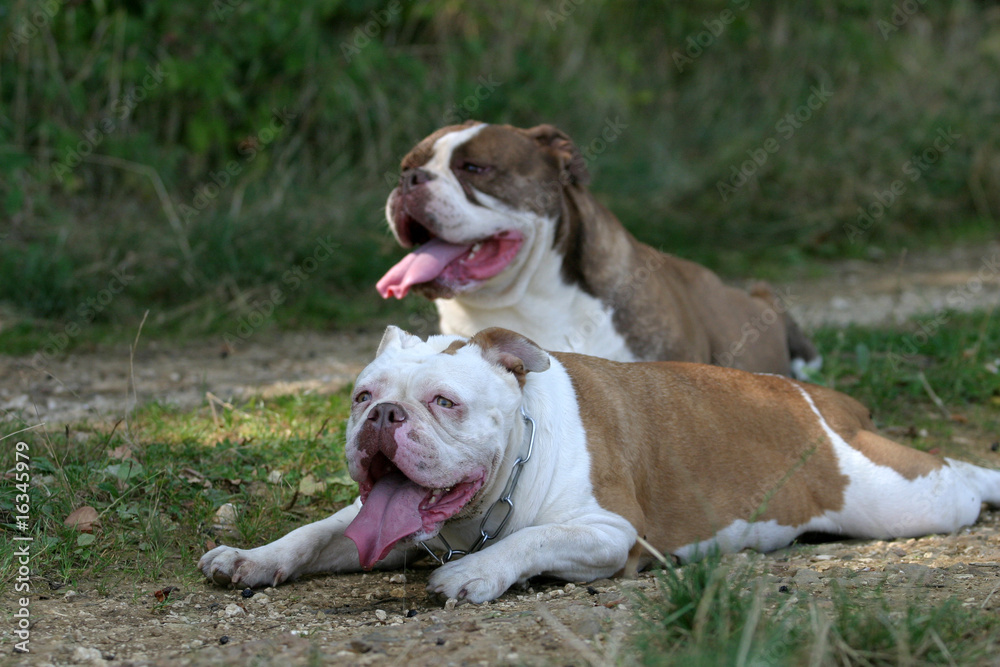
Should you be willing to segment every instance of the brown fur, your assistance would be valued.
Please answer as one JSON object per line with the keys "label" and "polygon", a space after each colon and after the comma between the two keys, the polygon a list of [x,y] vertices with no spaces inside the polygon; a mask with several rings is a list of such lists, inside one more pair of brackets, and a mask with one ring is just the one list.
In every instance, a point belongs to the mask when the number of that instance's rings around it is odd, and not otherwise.
{"label": "brown fur", "polygon": [[[565,280],[600,300],[614,311],[613,324],[637,360],[673,360],[715,363],[753,371],[789,374],[791,357],[814,358],[816,350],[770,293],[755,295],[724,285],[714,273],[694,263],[658,251],[636,240],[586,188],[589,178],[584,160],[569,136],[549,124],[526,129],[503,125],[490,125],[452,152],[452,168],[470,200],[475,202],[474,191],[484,192],[512,207],[528,210],[556,221],[555,250],[563,256],[562,273]],[[421,214],[426,200],[421,187],[395,194],[391,206],[403,208],[437,234],[447,233],[453,242],[462,236],[457,230],[433,229],[435,223]],[[404,171],[417,169],[431,159],[434,142],[444,134],[474,125],[476,120],[441,129],[421,141],[402,161]],[[446,298],[455,296],[433,281],[413,288],[429,298]],[[471,175],[458,168],[467,161],[491,168]],[[401,244],[410,242],[401,234]],[[761,317],[772,320],[761,325]]]}
{"label": "brown fur", "polygon": [[[624,364],[570,353],[553,353],[569,372],[577,396],[592,460],[591,480],[600,506],[626,517],[649,542],[665,553],[707,539],[736,520],[774,520],[783,525],[798,526],[825,512],[841,509],[848,479],[840,473],[832,446],[816,416],[795,385],[807,390],[832,429],[874,462],[894,468],[911,480],[943,465],[934,457],[893,443],[872,432],[868,411],[858,402],[834,391],[770,375],[748,374],[730,369],[687,363]],[[633,570],[646,564],[636,548],[626,569]]]}
{"label": "brown fur", "polygon": [[548,355],[531,341],[517,333],[501,328],[489,328],[479,332],[469,340],[469,344],[473,344],[482,348],[485,359],[503,367],[514,374],[520,387],[524,386],[527,372],[539,372],[549,369],[550,363]]}

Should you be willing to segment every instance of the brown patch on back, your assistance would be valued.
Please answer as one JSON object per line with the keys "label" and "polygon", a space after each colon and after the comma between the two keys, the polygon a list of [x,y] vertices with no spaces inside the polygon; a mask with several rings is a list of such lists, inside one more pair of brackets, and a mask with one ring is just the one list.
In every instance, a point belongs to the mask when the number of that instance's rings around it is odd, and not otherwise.
{"label": "brown patch on back", "polygon": [[666,552],[707,539],[736,520],[774,520],[783,525],[798,526],[825,512],[841,509],[847,478],[840,473],[832,447],[813,412],[790,380],[772,376],[746,374],[718,367],[676,363],[619,363],[567,353],[553,354],[569,371],[578,399],[592,462],[591,478],[599,505],[623,516],[658,549]]}
{"label": "brown patch on back", "polygon": [[941,468],[945,465],[943,461],[929,454],[903,446],[870,431],[860,431],[854,439],[848,441],[851,446],[860,451],[868,458],[876,464],[892,468],[907,480],[912,480],[925,476],[933,471]]}
{"label": "brown patch on back", "polygon": [[815,385],[803,384],[802,386],[810,395],[830,426],[852,447],[860,452],[875,464],[891,468],[908,480],[920,478],[944,466],[945,462],[934,456],[902,445],[875,433],[869,410],[859,402],[841,393]]}

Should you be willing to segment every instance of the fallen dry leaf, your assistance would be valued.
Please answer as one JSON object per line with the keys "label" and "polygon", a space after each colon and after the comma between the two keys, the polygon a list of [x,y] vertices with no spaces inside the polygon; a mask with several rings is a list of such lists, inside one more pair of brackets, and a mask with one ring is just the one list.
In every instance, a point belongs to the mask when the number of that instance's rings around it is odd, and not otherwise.
{"label": "fallen dry leaf", "polygon": [[180,590],[176,587],[172,586],[168,586],[160,590],[155,591],[153,594],[157,601],[162,603],[166,601],[169,597],[172,592]]}
{"label": "fallen dry leaf", "polygon": [[96,510],[90,506],[84,506],[75,510],[65,519],[64,524],[66,527],[75,528],[80,532],[91,533],[94,526],[99,525],[99,516]]}
{"label": "fallen dry leaf", "polygon": [[110,459],[125,460],[129,459],[134,460],[133,451],[130,445],[126,443],[112,450],[108,450],[107,454]]}
{"label": "fallen dry leaf", "polygon": [[301,479],[298,488],[300,494],[309,497],[321,493],[326,490],[326,483],[323,481],[317,481],[315,477],[310,473]]}
{"label": "fallen dry leaf", "polygon": [[191,468],[184,468],[179,472],[179,476],[186,481],[192,484],[200,485],[207,489],[212,488],[212,482],[201,473]]}

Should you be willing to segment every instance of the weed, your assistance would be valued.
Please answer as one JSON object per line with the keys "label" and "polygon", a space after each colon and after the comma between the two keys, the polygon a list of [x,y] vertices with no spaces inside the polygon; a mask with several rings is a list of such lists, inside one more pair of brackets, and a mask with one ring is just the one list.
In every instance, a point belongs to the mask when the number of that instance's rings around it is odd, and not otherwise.
{"label": "weed", "polygon": [[880,590],[849,594],[834,583],[828,605],[804,596],[780,596],[766,591],[759,568],[750,560],[734,566],[714,554],[682,568],[668,567],[658,574],[658,593],[640,599],[637,611],[640,625],[633,644],[642,665],[835,665],[850,664],[879,665],[972,664],[984,658],[990,649],[988,638],[999,629],[997,619],[963,607],[955,599],[932,605],[911,599],[894,607]]}
{"label": "weed", "polygon": [[[28,532],[35,538],[34,577],[59,585],[92,580],[100,582],[116,579],[148,581],[196,575],[191,566],[208,538],[231,541],[237,546],[255,546],[279,536],[304,518],[317,519],[352,499],[357,489],[346,475],[342,427],[350,405],[344,392],[335,394],[281,397],[268,401],[253,401],[223,412],[218,424],[207,409],[191,415],[154,404],[140,410],[133,419],[132,440],[113,427],[95,428],[72,435],[35,429],[14,436],[27,443],[32,456],[31,515]],[[239,506],[235,535],[213,535],[211,526],[215,510],[226,501]],[[97,509],[100,523],[91,533],[81,533],[62,524],[71,511],[87,504]],[[13,533],[14,489],[11,484],[0,487],[0,519],[6,532]],[[0,571],[8,585],[16,568],[9,539],[0,551]],[[306,494],[293,492],[307,472],[319,481]],[[8,447],[3,455],[5,468],[12,465]]]}

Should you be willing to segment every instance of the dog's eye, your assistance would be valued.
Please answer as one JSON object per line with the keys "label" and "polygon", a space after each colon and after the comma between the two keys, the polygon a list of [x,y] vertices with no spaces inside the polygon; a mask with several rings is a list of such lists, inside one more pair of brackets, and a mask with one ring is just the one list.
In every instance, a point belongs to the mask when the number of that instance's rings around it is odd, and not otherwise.
{"label": "dog's eye", "polygon": [[434,403],[441,407],[446,408],[454,408],[455,403],[449,399],[439,395],[434,398]]}
{"label": "dog's eye", "polygon": [[479,174],[487,171],[488,167],[476,164],[471,162],[466,161],[462,163],[460,168],[464,171],[475,174]]}
{"label": "dog's eye", "polygon": [[369,401],[372,397],[371,392],[367,391],[361,391],[354,399],[356,403],[361,403]]}

